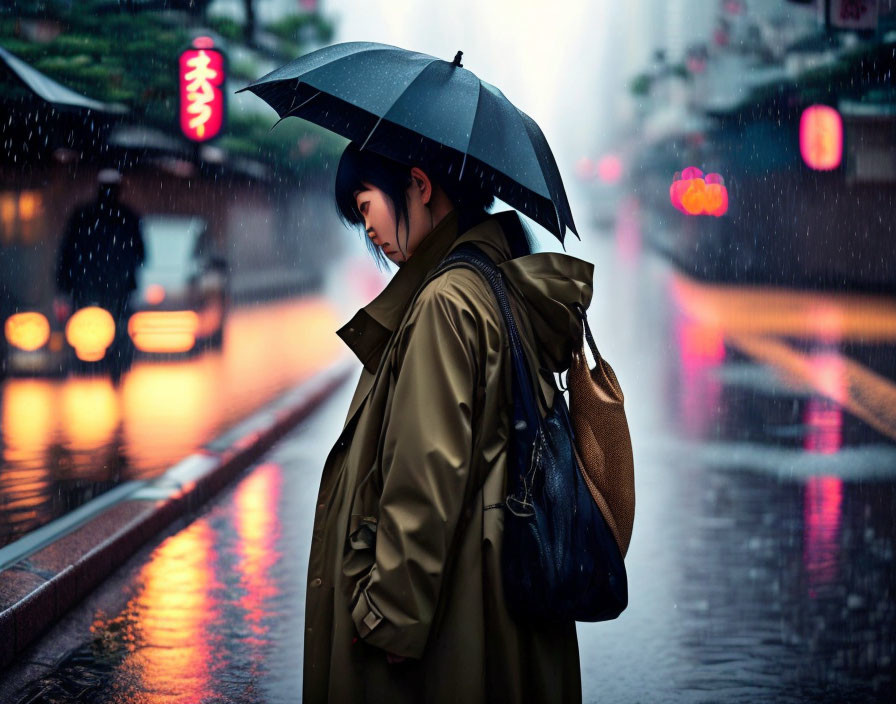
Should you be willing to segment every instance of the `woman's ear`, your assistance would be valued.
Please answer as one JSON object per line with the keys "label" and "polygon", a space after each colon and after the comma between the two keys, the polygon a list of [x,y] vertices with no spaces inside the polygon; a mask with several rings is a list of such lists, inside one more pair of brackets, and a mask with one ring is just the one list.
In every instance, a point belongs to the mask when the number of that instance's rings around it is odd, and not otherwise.
{"label": "woman's ear", "polygon": [[432,184],[426,173],[421,169],[414,166],[411,170],[412,185],[418,192],[424,205],[428,204],[432,196]]}

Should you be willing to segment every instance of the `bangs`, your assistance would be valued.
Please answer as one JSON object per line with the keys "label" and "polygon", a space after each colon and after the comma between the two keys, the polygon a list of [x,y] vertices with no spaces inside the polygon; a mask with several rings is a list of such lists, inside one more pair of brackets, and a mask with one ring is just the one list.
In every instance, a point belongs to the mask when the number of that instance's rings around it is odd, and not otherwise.
{"label": "bangs", "polygon": [[364,184],[370,184],[381,190],[392,207],[396,220],[396,238],[398,234],[398,227],[402,220],[408,221],[408,208],[406,192],[411,183],[410,167],[394,161],[369,150],[361,151],[355,142],[350,142],[346,147],[340,159],[335,178],[335,197],[337,213],[342,222],[350,227],[360,226],[366,246],[377,262],[377,266],[387,266],[389,261],[363,229],[365,221],[363,214],[358,210],[354,192],[368,188]]}
{"label": "bangs", "polygon": [[[348,227],[359,227],[361,236],[378,266],[388,268],[389,261],[380,248],[373,242],[364,228],[365,218],[358,208],[355,193],[367,188],[366,184],[374,186],[382,192],[395,217],[396,228],[395,235],[397,241],[400,223],[408,220],[407,190],[411,183],[410,166],[395,161],[367,149],[362,151],[357,143],[349,142],[342,153],[336,172],[334,191],[337,213],[341,221]],[[464,232],[489,215],[488,211],[495,202],[495,196],[473,177],[459,181],[434,171],[429,174],[431,180],[440,186],[459,213],[458,223],[459,231]],[[522,228],[516,228],[507,234],[514,257],[529,254],[535,249],[533,236],[524,223]]]}
{"label": "bangs", "polygon": [[335,197],[338,214],[343,223],[349,226],[363,225],[364,219],[357,207],[355,192],[364,189],[362,173],[357,155],[353,153],[347,147],[340,160],[337,170],[335,181]]}

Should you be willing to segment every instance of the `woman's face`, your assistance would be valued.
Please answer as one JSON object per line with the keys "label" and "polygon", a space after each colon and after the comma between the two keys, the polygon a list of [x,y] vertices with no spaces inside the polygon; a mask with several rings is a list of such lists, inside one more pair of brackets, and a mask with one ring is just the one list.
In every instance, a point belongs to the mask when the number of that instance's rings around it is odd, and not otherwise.
{"label": "woman's face", "polygon": [[412,170],[412,182],[407,191],[410,231],[406,222],[402,220],[396,238],[396,216],[387,197],[383,191],[372,184],[361,182],[364,188],[355,192],[356,205],[364,217],[365,227],[368,235],[390,260],[400,265],[408,260],[425,237],[432,230],[432,220],[425,205],[431,195],[431,186],[427,178],[416,168]]}

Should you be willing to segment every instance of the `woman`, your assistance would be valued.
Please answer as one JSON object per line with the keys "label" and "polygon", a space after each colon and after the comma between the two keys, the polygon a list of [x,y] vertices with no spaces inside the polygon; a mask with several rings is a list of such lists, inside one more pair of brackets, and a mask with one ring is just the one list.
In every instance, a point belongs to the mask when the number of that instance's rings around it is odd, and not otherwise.
{"label": "woman", "polygon": [[364,366],[342,431],[324,466],[313,531],[306,600],[304,702],[580,702],[581,690],[575,623],[544,627],[514,620],[505,609],[500,567],[512,380],[507,335],[492,289],[479,273],[465,268],[452,269],[423,284],[450,250],[467,241],[477,245],[502,269],[528,358],[548,404],[553,401],[552,373],[568,369],[571,347],[583,334],[572,304],[590,304],[593,265],[559,253],[530,254],[529,239],[516,212],[488,215],[493,197],[449,177],[437,182],[421,168],[397,164],[349,144],[341,158],[336,177],[336,203],[344,221],[364,227],[369,246],[380,261],[390,260],[400,268],[383,291],[337,332]]}

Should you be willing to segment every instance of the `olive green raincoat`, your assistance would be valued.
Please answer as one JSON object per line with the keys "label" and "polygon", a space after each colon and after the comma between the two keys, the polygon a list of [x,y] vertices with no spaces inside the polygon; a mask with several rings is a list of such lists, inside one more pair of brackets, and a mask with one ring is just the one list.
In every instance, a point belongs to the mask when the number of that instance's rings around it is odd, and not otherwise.
{"label": "olive green raincoat", "polygon": [[[592,293],[593,264],[564,254],[544,252],[513,259],[500,223],[516,211],[494,215],[459,236],[455,211],[439,222],[379,295],[337,332],[364,365],[342,432],[325,463],[315,518],[309,564],[304,661],[304,702],[386,702],[390,704],[432,702],[581,702],[580,666],[574,621],[551,629],[513,620],[505,608],[500,565],[511,398],[511,372],[508,336],[493,292],[479,273],[465,268],[452,269],[422,285],[444,256],[463,241],[478,244],[502,269],[531,369],[537,370],[547,404],[553,401],[552,373],[568,368],[572,344],[581,340],[581,325],[571,306],[575,301],[588,308]],[[397,664],[387,663],[386,652],[408,658]]]}

